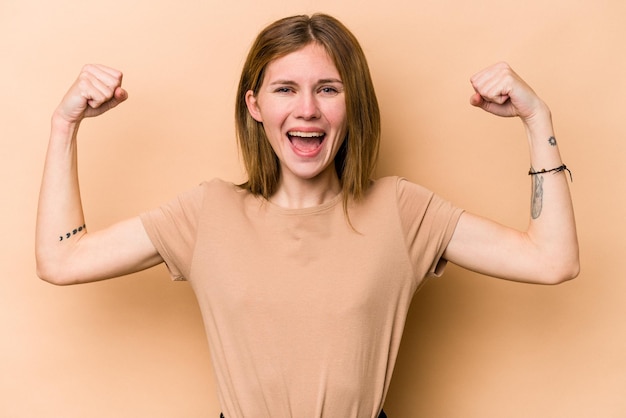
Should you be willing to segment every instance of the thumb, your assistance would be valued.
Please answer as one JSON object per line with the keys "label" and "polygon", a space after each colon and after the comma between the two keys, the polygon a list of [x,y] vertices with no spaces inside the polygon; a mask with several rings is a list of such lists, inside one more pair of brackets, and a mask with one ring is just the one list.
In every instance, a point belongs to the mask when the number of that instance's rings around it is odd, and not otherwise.
{"label": "thumb", "polygon": [[470,96],[470,100],[469,100],[471,105],[477,107],[483,107],[485,101],[482,96],[478,93],[474,93],[474,94]]}
{"label": "thumb", "polygon": [[124,89],[121,87],[117,87],[114,93],[114,96],[119,102],[120,103],[124,101],[128,98],[128,92]]}
{"label": "thumb", "polygon": [[479,108],[487,112],[497,116],[506,117],[514,116],[515,114],[510,105],[510,99],[503,96],[500,98],[504,101],[502,103],[494,101],[487,99],[478,93],[474,93],[470,98],[470,104],[475,107]]}
{"label": "thumb", "polygon": [[109,109],[114,107],[128,99],[128,92],[124,89],[122,87],[118,86],[115,90],[112,98],[109,103],[110,103]]}
{"label": "thumb", "polygon": [[115,90],[113,96],[107,101],[97,106],[92,105],[92,103],[87,103],[90,105],[92,112],[86,116],[95,116],[103,113],[115,107],[121,103],[128,99],[128,92],[123,88],[118,86]]}

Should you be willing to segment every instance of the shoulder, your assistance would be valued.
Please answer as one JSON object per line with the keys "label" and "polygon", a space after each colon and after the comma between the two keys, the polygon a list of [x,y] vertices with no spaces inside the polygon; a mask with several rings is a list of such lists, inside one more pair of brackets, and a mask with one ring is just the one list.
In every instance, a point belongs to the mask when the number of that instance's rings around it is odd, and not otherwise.
{"label": "shoulder", "polygon": [[197,218],[204,207],[212,202],[222,202],[232,200],[232,196],[240,194],[246,194],[243,190],[234,184],[218,178],[204,181],[179,193],[168,201],[149,212],[153,217],[158,215],[170,218],[183,217],[187,219],[193,219]]}
{"label": "shoulder", "polygon": [[225,193],[234,192],[241,189],[233,183],[219,178],[214,178],[212,179],[203,181],[199,186],[203,189],[204,192],[215,193]]}
{"label": "shoulder", "polygon": [[368,195],[375,196],[394,194],[398,202],[408,199],[413,200],[421,200],[428,201],[435,195],[432,191],[418,184],[412,182],[403,177],[395,176],[387,176],[371,181],[368,191]]}
{"label": "shoulder", "polygon": [[423,215],[431,202],[434,195],[431,191],[419,185],[412,183],[405,178],[396,176],[386,176],[371,181],[363,200],[356,203],[354,209],[361,213],[371,216],[397,217],[404,218],[422,214]]}
{"label": "shoulder", "polygon": [[393,200],[401,219],[413,221],[431,216],[457,217],[460,210],[452,203],[426,187],[410,181],[403,177],[391,176],[389,177],[384,177],[373,182],[371,188],[372,196],[387,196],[387,200]]}
{"label": "shoulder", "polygon": [[214,178],[212,179],[203,181],[195,186],[179,194],[174,200],[181,202],[185,202],[190,205],[195,206],[199,208],[205,204],[217,200],[230,200],[235,199],[238,197],[244,197],[250,193],[235,184],[219,178]]}
{"label": "shoulder", "polygon": [[202,204],[205,206],[219,205],[225,207],[229,205],[229,203],[239,205],[250,199],[255,200],[255,197],[247,190],[232,182],[224,180],[220,178],[215,178],[210,180],[202,182],[200,185],[200,189],[202,197]]}

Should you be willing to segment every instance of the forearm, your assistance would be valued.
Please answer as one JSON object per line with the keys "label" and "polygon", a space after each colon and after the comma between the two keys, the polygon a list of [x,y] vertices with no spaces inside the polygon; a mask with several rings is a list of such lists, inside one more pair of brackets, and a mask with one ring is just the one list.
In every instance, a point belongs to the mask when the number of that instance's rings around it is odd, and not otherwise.
{"label": "forearm", "polygon": [[569,188],[569,172],[564,169],[550,171],[563,165],[556,138],[554,133],[549,109],[545,106],[541,106],[541,110],[534,115],[532,119],[524,122],[529,142],[531,172],[537,174],[531,174],[531,196],[530,223],[527,233],[530,240],[538,251],[539,258],[546,271],[547,277],[556,277],[556,281],[575,277],[578,273],[579,266],[578,255],[578,246],[574,214]]}
{"label": "forearm", "polygon": [[53,281],[68,255],[72,252],[75,245],[86,232],[78,178],[76,137],[79,123],[68,123],[53,115],[50,136],[41,185],[36,228],[36,256],[38,275],[44,279]]}

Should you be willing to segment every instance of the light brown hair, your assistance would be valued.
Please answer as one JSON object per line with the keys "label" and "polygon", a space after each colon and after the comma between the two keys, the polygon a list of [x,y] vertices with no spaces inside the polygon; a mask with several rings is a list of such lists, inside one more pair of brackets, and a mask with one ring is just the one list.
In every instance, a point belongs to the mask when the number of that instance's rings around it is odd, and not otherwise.
{"label": "light brown hair", "polygon": [[246,93],[251,90],[256,96],[262,84],[265,70],[270,62],[296,51],[314,42],[323,46],[335,64],[344,85],[347,120],[346,138],[335,158],[335,166],[344,193],[344,208],[346,212],[349,198],[360,199],[366,191],[378,157],[380,137],[380,113],[366,58],[356,38],[343,24],[333,17],[323,14],[315,14],[309,17],[305,15],[283,18],[271,24],[260,32],[250,50],[242,71],[236,99],[236,132],[244,164],[249,180],[240,186],[254,194],[269,198],[276,190],[280,176],[279,161],[266,137],[262,123],[258,122],[249,114],[245,99]]}

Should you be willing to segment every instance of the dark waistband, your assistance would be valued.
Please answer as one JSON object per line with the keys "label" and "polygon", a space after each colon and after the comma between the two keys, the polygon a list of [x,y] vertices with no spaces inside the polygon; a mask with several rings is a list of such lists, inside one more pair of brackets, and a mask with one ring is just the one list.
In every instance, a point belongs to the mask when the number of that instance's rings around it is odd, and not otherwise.
{"label": "dark waistband", "polygon": [[[383,410],[382,409],[378,417],[379,418],[387,418],[387,416]],[[225,418],[223,414],[221,412],[220,414],[220,418]]]}

